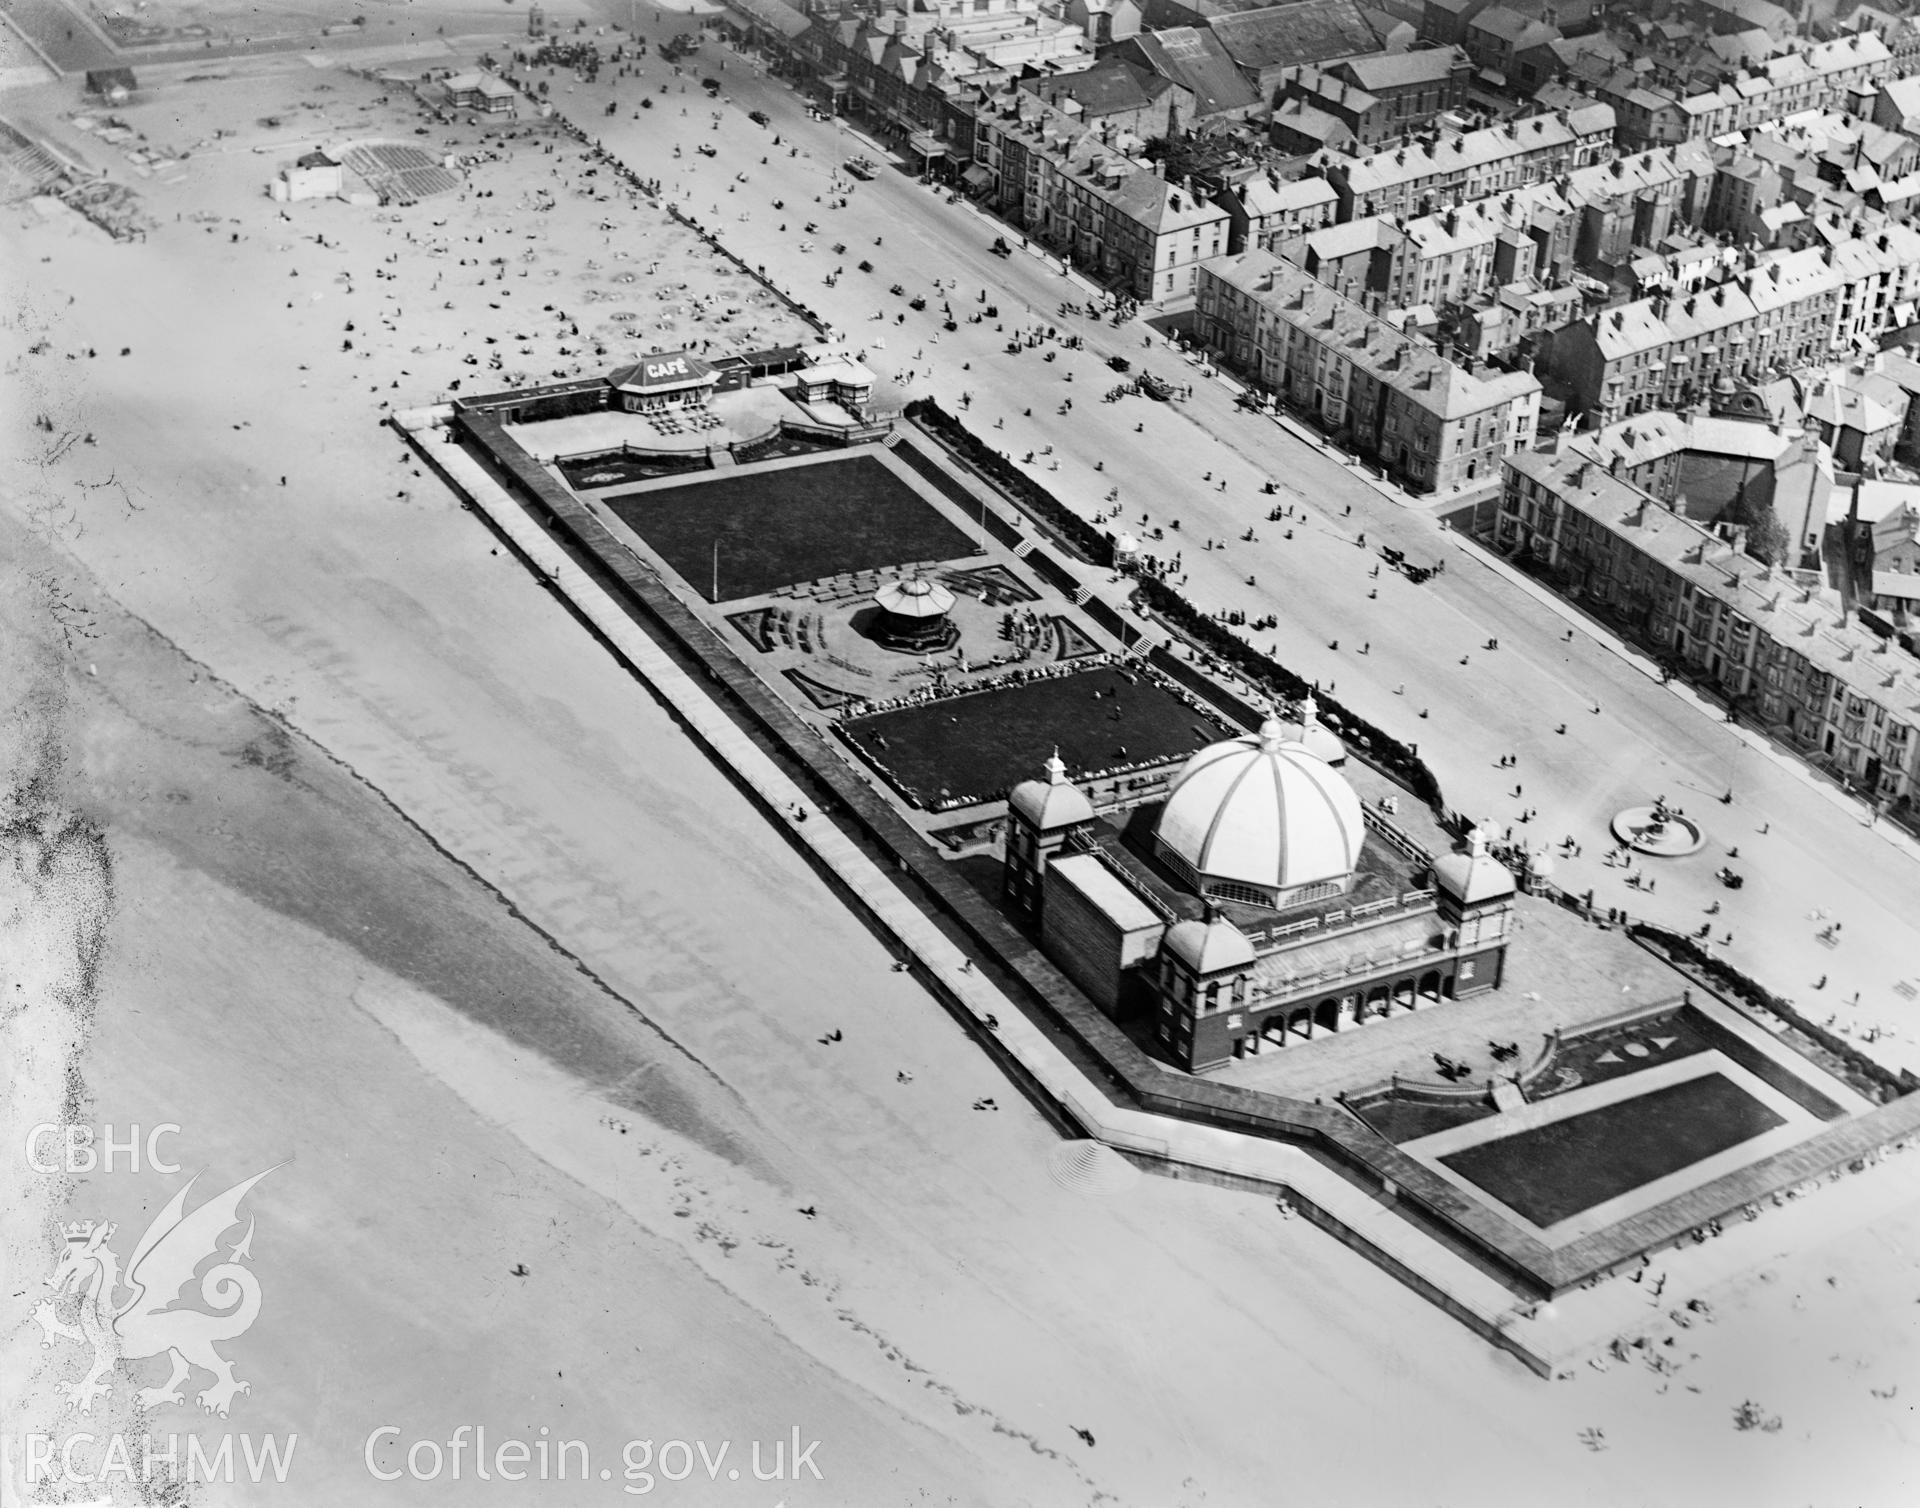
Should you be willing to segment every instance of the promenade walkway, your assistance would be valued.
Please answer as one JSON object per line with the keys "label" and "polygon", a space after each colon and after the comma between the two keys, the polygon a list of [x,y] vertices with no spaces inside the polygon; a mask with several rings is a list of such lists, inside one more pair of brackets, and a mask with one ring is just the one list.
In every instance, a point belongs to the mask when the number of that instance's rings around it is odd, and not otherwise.
{"label": "promenade walkway", "polygon": [[[1120,1107],[906,895],[871,857],[828,819],[809,820],[809,797],[598,583],[582,570],[478,461],[461,449],[443,426],[446,410],[417,410],[394,417],[427,459],[597,631],[767,810],[789,824],[795,839],[918,963],[937,989],[984,1033],[991,1033],[1039,1088],[1092,1138],[1141,1158],[1174,1163],[1227,1184],[1279,1192],[1306,1217],[1380,1264],[1539,1374],[1549,1375],[1661,1319],[1641,1286],[1616,1280],[1564,1295],[1554,1304],[1532,1305],[1370,1194],[1300,1147]],[[1730,1226],[1723,1237],[1660,1258],[1681,1299],[1750,1269],[1788,1244],[1811,1206],[1818,1214],[1802,1234],[1827,1238],[1906,1199],[1899,1179],[1862,1176],[1826,1190],[1818,1201],[1798,1200],[1762,1220]]]}

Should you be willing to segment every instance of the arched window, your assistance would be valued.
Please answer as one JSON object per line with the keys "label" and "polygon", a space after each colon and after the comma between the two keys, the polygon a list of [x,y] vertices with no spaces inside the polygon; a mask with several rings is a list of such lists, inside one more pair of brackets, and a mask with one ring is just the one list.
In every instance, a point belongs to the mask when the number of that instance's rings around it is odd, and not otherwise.
{"label": "arched window", "polygon": [[1321,881],[1303,885],[1288,893],[1282,898],[1282,904],[1289,906],[1303,904],[1339,895],[1343,892],[1341,885],[1335,881]]}

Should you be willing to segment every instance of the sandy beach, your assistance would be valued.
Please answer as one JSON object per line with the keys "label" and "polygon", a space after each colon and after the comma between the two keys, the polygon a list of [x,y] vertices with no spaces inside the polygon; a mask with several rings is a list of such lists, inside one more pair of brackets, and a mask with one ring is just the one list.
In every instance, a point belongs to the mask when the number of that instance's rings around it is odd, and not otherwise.
{"label": "sandy beach", "polygon": [[[733,1442],[727,1463],[654,1488],[673,1503],[1049,1505],[1906,1503],[1915,1467],[1914,1196],[1713,1296],[1714,1321],[1682,1329],[1651,1303],[1652,1354],[1550,1385],[1503,1359],[1385,1274],[1260,1198],[1145,1176],[1109,1197],[1066,1188],[1049,1170],[1058,1139],[668,715],[416,464],[382,415],[445,393],[580,372],[656,343],[743,350],[803,332],[781,305],[546,129],[433,128],[475,155],[462,192],[403,211],[270,202],[263,184],[302,144],[349,132],[411,141],[418,112],[371,81],[303,64],[160,88],[127,118],[193,153],[179,182],[139,181],[155,230],[134,246],[16,205],[0,216],[10,466],[0,504],[0,640],[12,706],[0,745],[10,834],[4,882],[8,1144],[44,1120],[178,1126],[180,1173],[28,1174],[7,1216],[0,1380],[11,1436],[74,1431],[55,1384],[78,1373],[84,1347],[43,1351],[33,1314],[67,1220],[115,1219],[123,1250],[189,1173],[204,1192],[273,1168],[250,1198],[262,1315],[227,1351],[251,1389],[217,1422],[188,1402],[139,1411],[127,1378],[96,1408],[118,1428],[300,1436],[285,1483],[199,1488],[205,1503],[618,1501],[629,1440]],[[460,1427],[584,1440],[611,1476],[582,1484],[381,1480],[415,1440],[445,1441]],[[798,1430],[822,1478],[755,1482],[742,1457]],[[1749,1398],[1779,1429],[1734,1427]]]}

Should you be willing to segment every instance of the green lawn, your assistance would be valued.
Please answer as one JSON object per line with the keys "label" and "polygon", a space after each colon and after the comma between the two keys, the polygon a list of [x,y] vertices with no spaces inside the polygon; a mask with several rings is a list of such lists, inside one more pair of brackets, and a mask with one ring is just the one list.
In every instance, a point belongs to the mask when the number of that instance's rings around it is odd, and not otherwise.
{"label": "green lawn", "polygon": [[789,584],[907,563],[956,559],[975,553],[977,545],[872,456],[853,456],[824,463],[768,470],[714,474],[696,483],[607,499],[608,506],[708,601],[731,601],[764,593]]}
{"label": "green lawn", "polygon": [[1439,1161],[1543,1228],[1785,1124],[1783,1118],[1721,1074],[1710,1074],[1443,1157]]}

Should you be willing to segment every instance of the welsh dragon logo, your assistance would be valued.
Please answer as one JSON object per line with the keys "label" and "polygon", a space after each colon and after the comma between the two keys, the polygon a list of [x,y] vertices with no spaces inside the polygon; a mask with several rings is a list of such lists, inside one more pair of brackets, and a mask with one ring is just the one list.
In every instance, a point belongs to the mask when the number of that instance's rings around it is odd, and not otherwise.
{"label": "welsh dragon logo", "polygon": [[[43,1330],[43,1349],[63,1338],[92,1346],[92,1365],[83,1379],[61,1383],[69,1407],[85,1414],[111,1387],[105,1380],[117,1363],[168,1354],[173,1372],[164,1386],[143,1388],[137,1398],[146,1409],[184,1401],[181,1387],[197,1369],[213,1374],[213,1383],[196,1397],[206,1411],[225,1417],[236,1394],[252,1391],[214,1346],[242,1335],[258,1317],[261,1301],[260,1283],[247,1266],[255,1224],[249,1216],[246,1233],[199,1281],[199,1298],[216,1313],[174,1307],[204,1261],[221,1253],[220,1237],[240,1221],[239,1206],[253,1186],[276,1169],[269,1168],[186,1211],[186,1199],[199,1175],[182,1187],[150,1224],[134,1248],[123,1278],[118,1257],[109,1244],[117,1228],[113,1223],[87,1222],[65,1226],[66,1250],[46,1284],[57,1297],[40,1302],[34,1315]],[[116,1295],[125,1286],[132,1296],[115,1308]],[[60,1315],[71,1299],[72,1323]]]}

